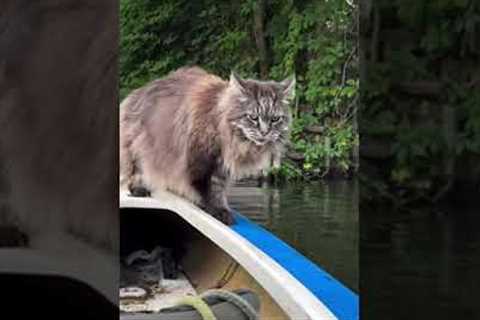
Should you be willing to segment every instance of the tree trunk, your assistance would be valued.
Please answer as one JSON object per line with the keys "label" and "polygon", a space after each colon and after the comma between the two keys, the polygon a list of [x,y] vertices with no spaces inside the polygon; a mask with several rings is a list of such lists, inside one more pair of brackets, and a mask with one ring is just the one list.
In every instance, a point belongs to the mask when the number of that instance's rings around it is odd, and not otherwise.
{"label": "tree trunk", "polygon": [[254,32],[255,40],[258,51],[259,57],[260,75],[262,79],[266,79],[268,77],[269,65],[267,51],[267,47],[265,37],[264,27],[265,9],[265,0],[257,0],[254,9]]}

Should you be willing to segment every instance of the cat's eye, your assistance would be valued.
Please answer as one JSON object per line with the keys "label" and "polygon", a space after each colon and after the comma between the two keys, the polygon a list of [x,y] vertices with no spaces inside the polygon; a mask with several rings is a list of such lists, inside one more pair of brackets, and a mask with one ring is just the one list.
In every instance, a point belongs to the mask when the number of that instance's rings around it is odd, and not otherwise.
{"label": "cat's eye", "polygon": [[257,121],[258,119],[258,115],[254,114],[249,114],[248,117],[253,121]]}
{"label": "cat's eye", "polygon": [[276,122],[280,121],[281,117],[279,116],[275,116],[271,118],[272,122]]}

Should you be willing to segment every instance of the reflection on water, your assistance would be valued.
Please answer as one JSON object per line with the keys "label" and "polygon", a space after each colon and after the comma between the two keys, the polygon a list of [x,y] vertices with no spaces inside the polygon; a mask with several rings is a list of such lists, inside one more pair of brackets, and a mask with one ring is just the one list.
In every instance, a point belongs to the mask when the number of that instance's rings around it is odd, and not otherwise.
{"label": "reflection on water", "polygon": [[254,221],[264,226],[304,255],[330,273],[350,288],[358,293],[358,207],[357,200],[358,188],[356,182],[348,181],[334,181],[334,182],[310,184],[290,185],[279,187],[258,186],[246,183],[232,187],[229,193],[229,201],[231,206]]}
{"label": "reflection on water", "polygon": [[479,305],[480,283],[480,233],[478,229],[480,218],[478,210],[459,210],[447,209],[442,213],[434,214],[396,215],[392,212],[362,212],[361,227],[361,254],[360,258],[362,313],[362,319],[385,319],[385,315],[390,315],[388,319],[480,319]]}

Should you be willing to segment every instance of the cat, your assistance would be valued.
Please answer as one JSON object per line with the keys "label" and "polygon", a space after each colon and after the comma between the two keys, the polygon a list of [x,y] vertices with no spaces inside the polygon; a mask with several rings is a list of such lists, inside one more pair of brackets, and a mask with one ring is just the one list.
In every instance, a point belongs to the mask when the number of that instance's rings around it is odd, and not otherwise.
{"label": "cat", "polygon": [[231,225],[234,220],[226,199],[226,188],[229,182],[258,172],[269,166],[271,158],[280,156],[288,139],[291,117],[289,106],[295,95],[295,77],[291,76],[281,82],[243,79],[232,71],[229,81],[208,73],[198,66],[181,68],[134,91],[123,100],[120,106],[120,187],[135,196],[148,196],[156,190],[168,190],[193,202],[227,225]]}

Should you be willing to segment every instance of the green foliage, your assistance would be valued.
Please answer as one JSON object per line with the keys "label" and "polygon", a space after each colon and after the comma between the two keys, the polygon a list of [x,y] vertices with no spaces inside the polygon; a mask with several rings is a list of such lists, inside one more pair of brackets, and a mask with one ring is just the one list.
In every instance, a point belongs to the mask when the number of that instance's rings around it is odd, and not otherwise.
{"label": "green foliage", "polygon": [[[281,168],[274,170],[273,174],[289,179],[299,179],[325,176],[330,173],[347,173],[352,170],[353,153],[359,137],[353,126],[356,109],[355,97],[358,91],[358,76],[356,66],[356,49],[355,10],[343,0],[320,1],[316,0],[301,1],[291,0],[265,0],[264,30],[267,47],[268,78],[280,80],[295,72],[297,80],[297,98],[292,110],[294,117],[290,151],[303,154],[304,160],[284,160]],[[225,78],[234,70],[244,77],[260,78],[261,63],[254,33],[255,0],[237,2],[209,0],[192,1],[164,0],[121,0],[120,18],[121,22],[120,91],[122,98],[132,90],[155,78],[160,77],[182,66],[197,64]],[[308,131],[311,126],[325,127],[321,133]]]}
{"label": "green foliage", "polygon": [[[251,14],[245,7],[225,1],[180,1],[172,0],[156,1],[122,0],[120,13],[121,29],[120,86],[122,98],[134,89],[153,79],[160,77],[182,66],[197,64],[226,78],[232,69],[236,70],[240,73],[245,74],[253,70],[258,59],[249,34]],[[241,12],[242,19],[237,16],[237,12]]]}

